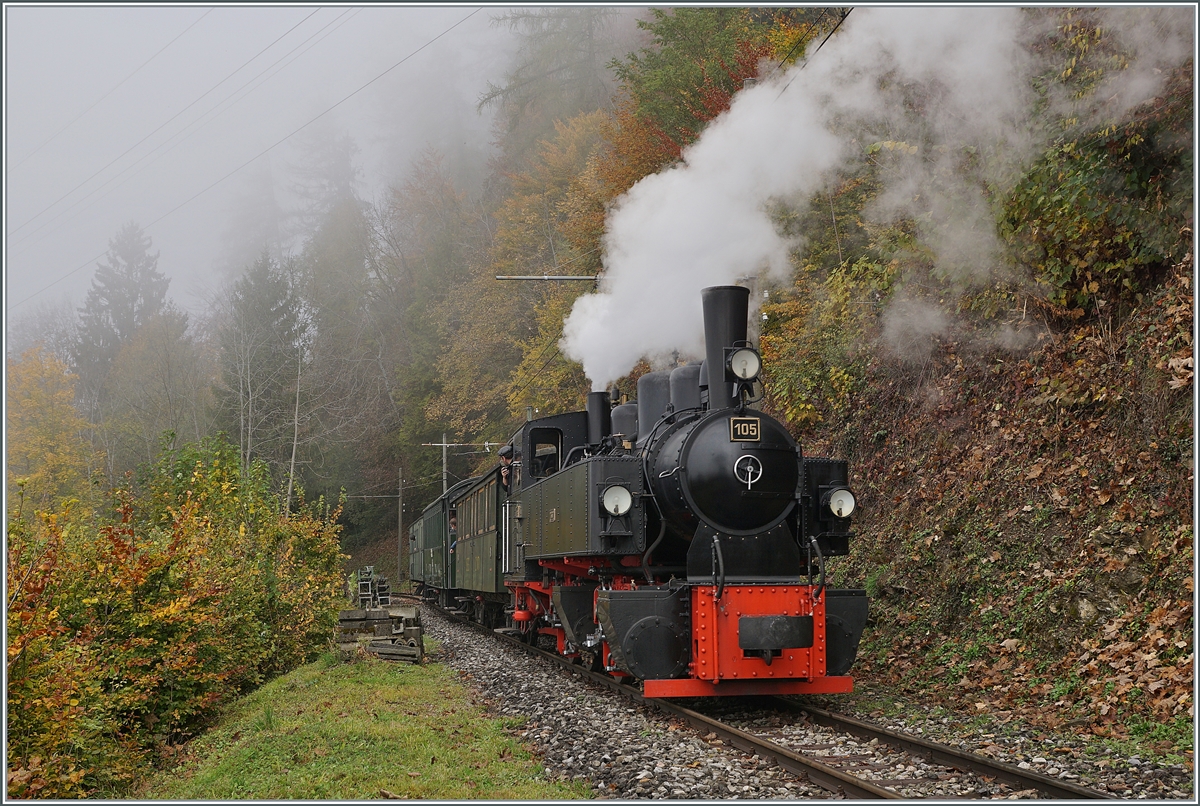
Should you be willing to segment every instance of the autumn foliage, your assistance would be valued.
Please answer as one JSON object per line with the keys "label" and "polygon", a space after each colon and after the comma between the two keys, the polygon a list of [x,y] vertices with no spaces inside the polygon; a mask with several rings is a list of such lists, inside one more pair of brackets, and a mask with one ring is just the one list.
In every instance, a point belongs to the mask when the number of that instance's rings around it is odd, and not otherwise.
{"label": "autumn foliage", "polygon": [[330,638],[342,589],[336,509],[321,503],[283,514],[261,464],[242,474],[236,448],[216,438],[166,455],[134,488],[114,492],[106,518],[79,517],[69,510],[53,514],[23,511],[20,497],[9,514],[7,567],[8,793],[10,797],[77,797],[118,793],[139,775],[156,753],[188,737],[232,696],[311,658]]}

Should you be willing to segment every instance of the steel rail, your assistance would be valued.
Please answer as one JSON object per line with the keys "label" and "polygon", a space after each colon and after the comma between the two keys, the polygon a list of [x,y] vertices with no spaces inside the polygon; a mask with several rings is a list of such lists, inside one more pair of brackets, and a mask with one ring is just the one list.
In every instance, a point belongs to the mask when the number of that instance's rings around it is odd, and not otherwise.
{"label": "steel rail", "polygon": [[846,797],[857,799],[904,799],[898,793],[842,771],[814,759],[809,758],[768,740],[758,737],[666,700],[640,698],[646,703],[682,718],[698,729],[713,732],[733,746],[750,754],[771,760],[778,766],[823,788]]}
{"label": "steel rail", "polygon": [[651,706],[682,719],[700,730],[715,733],[725,741],[743,751],[772,761],[783,769],[837,794],[856,799],[903,799],[899,794],[801,755],[768,740],[758,737],[666,700],[644,697],[640,691],[607,675],[584,668],[557,654],[530,645],[502,632],[495,631],[439,608],[447,617],[481,631],[490,632],[498,638],[534,655],[543,657],[592,681],[607,687],[636,702]]}
{"label": "steel rail", "polygon": [[[770,760],[783,769],[836,794],[855,799],[905,799],[904,795],[747,732],[665,699],[647,698],[637,689],[602,673],[585,668],[560,655],[530,645],[502,631],[492,630],[439,607],[439,611],[448,618],[494,636],[533,655],[542,657],[639,703],[651,706],[684,720],[699,730],[714,733],[729,744],[745,752]],[[1116,799],[1114,795],[1067,782],[913,736],[903,734],[846,716],[779,697],[760,698],[770,706],[806,714],[812,722],[867,739],[872,739],[949,767],[997,779],[1024,789],[1034,789],[1053,798],[1075,800]]]}
{"label": "steel rail", "polygon": [[1014,765],[998,761],[914,736],[901,733],[857,719],[802,703],[776,697],[771,702],[788,710],[807,714],[812,722],[870,740],[875,740],[927,758],[931,761],[1016,785],[1023,789],[1033,789],[1055,798],[1076,800],[1081,799],[1116,799],[1115,795],[1088,788],[1032,771],[1026,771]]}

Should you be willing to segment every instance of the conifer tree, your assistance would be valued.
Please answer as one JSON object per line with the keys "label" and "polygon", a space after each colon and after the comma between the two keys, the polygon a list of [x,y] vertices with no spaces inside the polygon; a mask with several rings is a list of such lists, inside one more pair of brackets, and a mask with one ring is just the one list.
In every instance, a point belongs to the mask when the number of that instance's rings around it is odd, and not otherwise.
{"label": "conifer tree", "polygon": [[90,373],[106,372],[121,345],[128,341],[138,328],[162,310],[170,280],[158,268],[158,253],[150,253],[151,240],[135,222],[129,222],[110,240],[106,263],[100,263],[82,308],[77,361],[77,367]]}

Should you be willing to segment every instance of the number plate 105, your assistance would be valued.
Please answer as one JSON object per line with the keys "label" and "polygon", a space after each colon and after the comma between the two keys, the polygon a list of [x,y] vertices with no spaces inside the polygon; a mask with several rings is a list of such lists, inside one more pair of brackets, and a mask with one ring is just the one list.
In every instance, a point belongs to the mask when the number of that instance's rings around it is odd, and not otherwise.
{"label": "number plate 105", "polygon": [[757,442],[761,440],[760,418],[752,417],[730,417],[730,441],[735,442]]}

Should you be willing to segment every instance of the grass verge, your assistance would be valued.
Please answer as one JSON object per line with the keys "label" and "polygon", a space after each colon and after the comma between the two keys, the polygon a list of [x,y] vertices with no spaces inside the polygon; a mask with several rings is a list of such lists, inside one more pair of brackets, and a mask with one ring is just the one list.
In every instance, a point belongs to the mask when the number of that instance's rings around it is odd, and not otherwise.
{"label": "grass verge", "polygon": [[417,666],[359,656],[344,663],[333,653],[275,680],[230,706],[218,725],[193,742],[181,764],[153,775],[135,797],[156,800],[235,800],[239,799],[358,800],[392,796],[409,799],[461,800],[466,799],[535,800],[586,798],[592,794],[585,786],[548,781],[536,759],[510,734],[517,721],[489,718],[447,667],[434,663]]}

